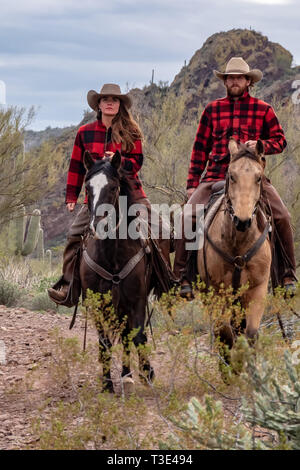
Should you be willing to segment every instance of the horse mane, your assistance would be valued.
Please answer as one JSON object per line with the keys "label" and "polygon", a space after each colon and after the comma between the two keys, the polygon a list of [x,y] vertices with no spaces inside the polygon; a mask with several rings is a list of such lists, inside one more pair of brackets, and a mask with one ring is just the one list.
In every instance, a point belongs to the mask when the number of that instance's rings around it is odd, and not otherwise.
{"label": "horse mane", "polygon": [[257,162],[261,164],[261,157],[256,152],[252,150],[244,144],[242,142],[239,147],[239,150],[236,155],[233,156],[231,160],[231,163],[238,161],[241,158],[245,157]]}
{"label": "horse mane", "polygon": [[119,171],[120,191],[120,196],[125,196],[127,197],[128,207],[129,207],[133,204],[131,187],[128,174],[122,167]]}

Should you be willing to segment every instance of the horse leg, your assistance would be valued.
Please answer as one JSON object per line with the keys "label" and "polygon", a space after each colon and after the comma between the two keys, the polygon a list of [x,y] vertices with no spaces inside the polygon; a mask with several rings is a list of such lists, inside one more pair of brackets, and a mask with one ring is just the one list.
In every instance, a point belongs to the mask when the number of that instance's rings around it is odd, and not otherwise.
{"label": "horse leg", "polygon": [[147,383],[152,383],[154,379],[155,375],[154,370],[148,358],[148,354],[145,349],[147,341],[147,337],[145,332],[142,332],[139,336],[139,333],[134,339],[134,343],[138,351],[139,360],[140,378]]}
{"label": "horse leg", "polygon": [[103,367],[103,381],[102,390],[107,392],[114,393],[113,383],[111,377],[111,359],[112,355],[111,351],[112,345],[109,339],[105,334],[103,330],[98,330],[99,336],[99,362],[101,362]]}
{"label": "horse leg", "polygon": [[148,353],[146,348],[147,342],[147,336],[144,330],[145,314],[146,307],[145,300],[140,299],[132,310],[130,316],[128,316],[129,321],[130,329],[137,329],[138,331],[136,335],[133,339],[133,342],[138,352],[139,362],[140,378],[148,383],[153,381],[155,376],[153,367],[151,365],[148,357]]}
{"label": "horse leg", "polygon": [[215,336],[219,338],[218,350],[220,355],[219,365],[219,369],[221,373],[223,379],[226,384],[228,381],[228,372],[231,361],[231,356],[230,351],[234,345],[235,339],[235,335],[231,325],[228,321],[220,327],[216,332],[215,330]]}
{"label": "horse leg", "polygon": [[121,334],[123,346],[122,364],[121,381],[121,387],[122,391],[125,395],[129,395],[133,393],[135,385],[130,367],[130,331],[127,323],[126,327],[124,329]]}
{"label": "horse leg", "polygon": [[123,352],[122,359],[122,371],[121,376],[124,377],[132,377],[132,374],[130,368],[130,344],[129,337],[130,331],[128,327],[128,325],[127,324],[122,333]]}
{"label": "horse leg", "polygon": [[140,378],[147,383],[152,383],[155,376],[153,367],[152,367],[148,357],[148,353],[146,349],[147,341],[147,336],[143,328],[141,328],[136,336],[133,340],[138,352],[139,362]]}
{"label": "horse leg", "polygon": [[249,343],[253,345],[258,336],[258,331],[263,314],[264,310],[265,303],[265,299],[267,294],[268,283],[268,279],[260,285],[249,289],[244,296],[245,302],[247,306],[246,313],[246,326],[245,333]]}

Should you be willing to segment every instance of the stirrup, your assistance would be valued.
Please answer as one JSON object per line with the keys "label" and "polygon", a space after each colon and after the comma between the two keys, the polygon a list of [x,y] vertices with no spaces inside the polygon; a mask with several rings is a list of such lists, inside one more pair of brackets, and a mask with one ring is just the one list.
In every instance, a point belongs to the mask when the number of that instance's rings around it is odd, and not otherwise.
{"label": "stirrup", "polygon": [[192,286],[190,284],[186,284],[182,286],[181,287],[179,293],[180,297],[185,298],[189,300],[192,300],[194,297]]}
{"label": "stirrup", "polygon": [[296,290],[297,289],[295,284],[294,282],[290,282],[285,284],[284,285],[285,292],[284,294],[285,298],[291,298],[295,296]]}

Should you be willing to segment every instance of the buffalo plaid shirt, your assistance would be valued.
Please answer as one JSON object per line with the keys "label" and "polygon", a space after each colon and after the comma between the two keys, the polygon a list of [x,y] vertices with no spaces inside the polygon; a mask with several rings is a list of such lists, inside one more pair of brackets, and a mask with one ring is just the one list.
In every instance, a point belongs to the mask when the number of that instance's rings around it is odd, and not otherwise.
{"label": "buffalo plaid shirt", "polygon": [[[143,162],[142,145],[140,140],[135,141],[134,149],[130,152],[124,152],[121,148],[121,144],[116,144],[111,141],[111,137],[112,133],[111,128],[106,128],[102,122],[98,120],[94,122],[80,127],[77,133],[75,140],[67,177],[66,198],[66,203],[76,202],[81,191],[86,171],[83,162],[84,151],[87,150],[94,154],[95,159],[102,159],[106,151],[114,152],[118,149],[122,156],[122,166],[128,172],[128,176],[131,188],[134,193],[134,199],[142,198],[146,197],[137,174],[141,167]],[[87,196],[84,202],[87,203]]]}
{"label": "buffalo plaid shirt", "polygon": [[187,183],[187,189],[197,187],[201,176],[208,162],[206,173],[201,181],[224,180],[230,159],[230,154],[228,148],[229,139],[231,135],[239,142],[244,143],[249,140],[262,140],[265,148],[265,154],[274,154],[282,152],[286,145],[286,142],[283,130],[272,107],[268,104],[256,98],[250,96],[246,90],[241,98],[234,100],[228,96],[224,98],[214,101],[207,105],[201,117],[196,136],[192,152]]}

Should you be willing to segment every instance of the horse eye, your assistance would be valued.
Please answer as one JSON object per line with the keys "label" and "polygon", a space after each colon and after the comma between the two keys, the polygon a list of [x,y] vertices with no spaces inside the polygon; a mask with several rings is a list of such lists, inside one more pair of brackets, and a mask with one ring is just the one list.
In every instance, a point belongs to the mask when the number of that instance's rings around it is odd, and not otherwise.
{"label": "horse eye", "polygon": [[230,176],[230,180],[233,182],[235,182],[235,180],[233,176],[231,174]]}
{"label": "horse eye", "polygon": [[256,182],[259,183],[261,182],[261,176],[258,177]]}

